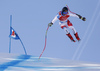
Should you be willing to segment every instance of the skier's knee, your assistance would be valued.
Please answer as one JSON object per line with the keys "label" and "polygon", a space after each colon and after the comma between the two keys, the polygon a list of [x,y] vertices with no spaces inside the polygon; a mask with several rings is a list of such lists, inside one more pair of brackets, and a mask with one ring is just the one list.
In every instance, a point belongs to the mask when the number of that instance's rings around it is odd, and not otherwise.
{"label": "skier's knee", "polygon": [[61,26],[62,29],[66,28],[66,26]]}

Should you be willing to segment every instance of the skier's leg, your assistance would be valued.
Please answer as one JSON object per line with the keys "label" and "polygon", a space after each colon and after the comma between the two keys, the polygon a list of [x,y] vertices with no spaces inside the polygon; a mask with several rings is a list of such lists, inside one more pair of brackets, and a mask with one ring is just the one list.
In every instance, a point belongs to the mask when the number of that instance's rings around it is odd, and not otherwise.
{"label": "skier's leg", "polygon": [[78,34],[73,26],[69,26],[70,29],[72,29],[75,36],[78,41],[80,41],[80,39],[78,35]]}
{"label": "skier's leg", "polygon": [[70,30],[71,28],[77,40],[80,41],[80,39],[78,35],[78,34],[73,26],[69,26]]}
{"label": "skier's leg", "polygon": [[66,34],[74,43],[75,41],[69,32],[68,34]]}
{"label": "skier's leg", "polygon": [[74,34],[77,40],[80,41],[80,39],[77,32]]}
{"label": "skier's leg", "polygon": [[69,34],[69,32],[65,26],[64,28],[63,28],[66,34]]}
{"label": "skier's leg", "polygon": [[64,29],[65,33],[66,31],[66,35],[70,38],[70,41],[71,39],[74,43],[75,41],[67,29],[67,26],[65,25],[61,25],[61,28]]}
{"label": "skier's leg", "polygon": [[73,34],[76,34],[77,33],[74,27],[72,26],[68,26],[73,32]]}
{"label": "skier's leg", "polygon": [[60,21],[59,23],[62,29],[64,29],[64,30],[66,33],[67,34],[70,32],[67,30],[67,26],[68,27],[66,23],[68,22],[61,23]]}
{"label": "skier's leg", "polygon": [[73,31],[74,35],[76,32],[75,28],[74,28],[72,23],[68,20],[67,25],[68,25],[68,29],[69,28]]}

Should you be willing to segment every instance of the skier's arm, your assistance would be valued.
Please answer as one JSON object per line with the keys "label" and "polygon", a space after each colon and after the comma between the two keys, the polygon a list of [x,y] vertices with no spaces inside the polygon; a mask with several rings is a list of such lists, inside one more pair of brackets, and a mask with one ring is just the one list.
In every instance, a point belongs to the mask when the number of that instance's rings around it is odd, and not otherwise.
{"label": "skier's arm", "polygon": [[79,18],[79,19],[83,19],[81,20],[86,21],[86,18],[81,16],[82,15],[76,14]]}
{"label": "skier's arm", "polygon": [[69,12],[69,14],[70,16],[79,18],[78,15],[74,14]]}
{"label": "skier's arm", "polygon": [[76,14],[69,13],[70,16],[76,17],[83,20],[84,21],[86,21],[86,18],[81,16],[82,15]]}
{"label": "skier's arm", "polygon": [[59,19],[57,18],[58,16],[57,14],[54,18],[54,19],[47,25],[51,27],[53,24],[54,23]]}

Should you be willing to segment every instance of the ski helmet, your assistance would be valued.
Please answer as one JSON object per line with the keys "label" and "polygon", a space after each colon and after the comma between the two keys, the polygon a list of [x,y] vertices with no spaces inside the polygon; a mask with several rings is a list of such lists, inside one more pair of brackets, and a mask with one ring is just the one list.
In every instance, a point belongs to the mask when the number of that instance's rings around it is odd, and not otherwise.
{"label": "ski helmet", "polygon": [[62,14],[67,14],[68,12],[68,8],[67,7],[63,7],[62,12]]}

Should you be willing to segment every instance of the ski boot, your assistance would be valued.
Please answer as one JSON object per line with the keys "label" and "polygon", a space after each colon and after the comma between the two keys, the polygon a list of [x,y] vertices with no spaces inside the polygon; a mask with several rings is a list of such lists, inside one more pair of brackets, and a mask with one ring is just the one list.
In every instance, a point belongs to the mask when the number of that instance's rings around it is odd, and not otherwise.
{"label": "ski boot", "polygon": [[68,34],[65,34],[72,40],[70,41],[76,42],[73,38],[69,32]]}
{"label": "ski boot", "polygon": [[74,34],[77,40],[80,41],[80,39],[78,35],[78,33],[77,33],[75,34]]}

